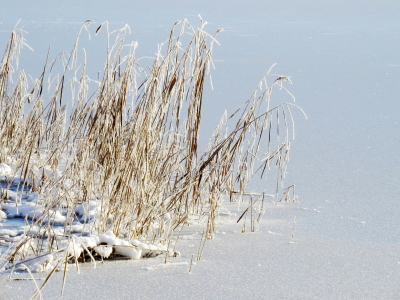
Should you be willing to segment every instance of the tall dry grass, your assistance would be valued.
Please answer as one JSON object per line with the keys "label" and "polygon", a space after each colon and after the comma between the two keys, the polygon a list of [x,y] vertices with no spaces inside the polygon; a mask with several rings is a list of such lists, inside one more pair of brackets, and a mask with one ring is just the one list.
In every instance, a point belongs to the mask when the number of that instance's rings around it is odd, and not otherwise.
{"label": "tall dry grass", "polygon": [[[107,54],[102,75],[99,81],[90,79],[86,72],[86,57],[78,60],[78,43],[82,32],[87,31],[90,22],[84,24],[70,53],[64,53],[53,60],[48,59],[39,78],[30,78],[22,71],[16,72],[21,47],[26,46],[22,28],[12,31],[0,65],[0,163],[12,159],[20,186],[38,194],[37,202],[43,209],[28,223],[39,228],[33,235],[28,229],[25,237],[5,259],[12,260],[18,250],[26,241],[37,240],[34,251],[37,256],[44,251],[59,251],[58,242],[72,237],[71,229],[77,206],[95,200],[99,208],[96,222],[87,221],[85,232],[102,233],[112,231],[116,236],[171,243],[178,228],[186,222],[192,214],[207,218],[206,238],[212,237],[215,229],[215,220],[222,197],[246,194],[247,183],[257,174],[265,179],[268,171],[276,165],[278,174],[276,195],[285,173],[290,151],[289,133],[292,129],[293,120],[290,108],[294,104],[284,103],[271,107],[271,95],[274,88],[284,89],[283,82],[291,82],[287,76],[277,76],[269,83],[269,72],[245,104],[229,117],[225,114],[216,128],[205,153],[198,153],[204,87],[212,67],[212,52],[220,29],[212,36],[204,30],[206,23],[201,20],[197,29],[185,20],[174,24],[168,40],[160,46],[151,65],[143,67],[135,55],[136,43],[126,44],[125,40],[129,30],[129,26],[110,32],[107,21],[97,28],[96,34],[107,34]],[[63,233],[58,235],[53,234],[57,212],[61,212],[65,218]],[[62,67],[62,74],[52,74],[57,67]],[[50,92],[46,92],[46,82],[50,82]],[[233,129],[229,131],[228,124],[234,120]],[[42,240],[48,240],[45,250]],[[7,197],[4,190],[1,202]],[[168,213],[170,222],[164,221]],[[253,218],[253,202],[250,208]]]}

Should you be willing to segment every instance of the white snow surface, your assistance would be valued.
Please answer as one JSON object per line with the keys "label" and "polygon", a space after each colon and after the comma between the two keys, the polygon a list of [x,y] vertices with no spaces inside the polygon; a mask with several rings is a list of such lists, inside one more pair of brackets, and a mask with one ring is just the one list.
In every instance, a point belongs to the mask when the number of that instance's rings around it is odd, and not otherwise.
{"label": "white snow surface", "polygon": [[[289,204],[278,208],[269,207],[267,212],[271,217],[275,211],[279,211],[280,219],[263,221],[258,232],[240,234],[242,224],[235,224],[236,220],[221,217],[217,224],[220,230],[214,239],[206,241],[200,262],[196,260],[203,227],[193,223],[185,228],[181,235],[192,238],[180,240],[178,249],[184,254],[180,257],[168,258],[166,265],[164,255],[149,259],[122,261],[107,261],[97,264],[95,269],[92,264],[80,264],[80,274],[72,264],[68,266],[66,286],[63,299],[86,299],[90,298],[109,299],[116,295],[122,298],[131,298],[133,293],[140,298],[147,299],[161,297],[165,299],[300,299],[395,299],[400,292],[400,283],[399,261],[400,247],[364,242],[352,242],[304,236],[296,232],[293,241],[291,237],[291,216],[292,209]],[[6,295],[14,299],[24,299],[30,295],[34,289],[31,281],[6,282]],[[50,298],[59,293],[62,280],[62,272],[58,272],[43,292],[45,299]],[[112,244],[117,241],[111,234],[82,239],[88,246],[93,241],[107,241]],[[13,277],[26,277],[26,274],[14,274]],[[21,288],[18,293],[14,293],[16,287]],[[194,259],[189,273],[192,255]],[[81,285],[83,278],[86,284]]]}
{"label": "white snow surface", "polygon": [[[252,93],[259,81],[272,64],[277,63],[272,72],[290,76],[294,84],[287,87],[309,117],[305,122],[300,113],[293,111],[296,127],[296,138],[292,144],[286,184],[295,183],[299,203],[268,207],[258,232],[241,234],[242,222],[237,224],[234,215],[221,217],[217,224],[215,239],[207,241],[200,261],[196,260],[203,228],[194,222],[183,231],[176,248],[183,255],[176,258],[169,257],[166,265],[164,254],[156,258],[98,263],[96,269],[90,264],[80,264],[80,275],[72,264],[68,266],[64,299],[156,298],[175,299],[398,299],[400,294],[400,213],[398,206],[400,191],[400,132],[398,90],[400,58],[399,54],[400,40],[398,36],[400,2],[387,0],[288,1],[188,1],[183,5],[175,5],[168,1],[137,2],[127,1],[107,2],[103,0],[79,2],[74,0],[63,3],[35,3],[21,0],[18,6],[5,0],[0,11],[0,41],[6,41],[20,17],[23,24],[33,22],[25,27],[27,43],[36,50],[32,53],[23,48],[19,61],[28,74],[40,74],[50,44],[54,54],[70,49],[76,38],[75,34],[88,15],[97,23],[88,29],[93,32],[106,18],[113,30],[128,22],[133,32],[128,38],[139,41],[137,57],[153,55],[156,45],[167,39],[173,22],[186,18],[195,26],[198,13],[209,22],[205,29],[212,34],[220,26],[226,30],[217,36],[221,46],[214,45],[213,56],[215,67],[212,71],[214,91],[205,87],[203,108],[202,133],[213,131],[225,109],[233,113]],[[36,287],[32,281],[7,281],[9,273],[0,276],[0,299],[29,299]],[[90,54],[87,60],[94,75],[104,67],[104,60],[95,55],[105,45],[100,34],[94,38],[89,43],[82,38],[80,42]],[[44,299],[59,298],[63,274],[56,272],[43,292]],[[271,99],[275,104],[292,100],[275,89]],[[272,188],[256,181],[251,187],[255,190]],[[23,229],[0,232],[9,238]],[[106,257],[109,250],[99,245],[96,249]],[[47,274],[35,274],[40,285]],[[12,277],[28,278],[27,274],[15,272]],[[13,177],[0,172],[0,180]],[[39,264],[45,269],[48,258]],[[207,144],[208,134],[200,143]],[[193,254],[194,260],[188,274]]]}

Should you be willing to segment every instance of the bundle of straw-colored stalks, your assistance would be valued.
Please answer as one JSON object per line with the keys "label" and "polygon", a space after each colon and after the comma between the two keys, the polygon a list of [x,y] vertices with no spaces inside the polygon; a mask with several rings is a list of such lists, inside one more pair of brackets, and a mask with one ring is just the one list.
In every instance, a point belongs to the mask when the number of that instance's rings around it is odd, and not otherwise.
{"label": "bundle of straw-colored stalks", "polygon": [[[13,175],[1,194],[0,204],[7,200],[7,190],[18,181],[18,190],[36,194],[36,201],[41,210],[37,210],[34,217],[27,218],[28,229],[25,234],[25,241],[38,240],[30,245],[35,255],[59,250],[59,241],[71,240],[73,223],[78,219],[86,225],[80,234],[112,232],[115,236],[148,241],[172,242],[176,229],[187,221],[189,217],[196,214],[208,217],[206,238],[212,237],[221,197],[244,194],[248,183],[257,172],[263,178],[273,164],[277,165],[279,182],[284,175],[289,155],[289,130],[293,121],[289,103],[283,103],[271,108],[270,97],[274,86],[281,88],[284,81],[290,82],[288,77],[278,76],[268,85],[266,76],[248,101],[229,118],[225,113],[216,129],[205,152],[199,155],[199,131],[202,113],[203,88],[212,66],[212,52],[219,30],[212,36],[204,31],[205,24],[202,20],[199,28],[192,27],[185,19],[177,30],[178,22],[174,24],[169,39],[160,46],[152,64],[144,69],[135,56],[136,43],[125,45],[129,26],[109,33],[107,21],[97,28],[96,33],[107,35],[107,53],[102,79],[95,81],[86,76],[86,58],[78,65],[78,43],[82,30],[88,30],[89,21],[84,24],[71,52],[47,61],[42,74],[36,79],[29,78],[22,70],[17,74],[15,69],[22,46],[26,46],[22,29],[16,29],[12,32],[0,64],[0,163],[12,163]],[[96,208],[95,218],[82,220],[81,216],[77,216],[78,206],[88,210],[92,203]],[[55,220],[58,211],[64,218],[62,233],[54,234]],[[47,79],[53,85],[52,92],[44,92]],[[53,71],[61,64],[62,74],[53,75]],[[235,119],[233,130],[228,131],[227,123]],[[15,258],[16,250],[5,259]],[[14,205],[22,205],[17,198]]]}

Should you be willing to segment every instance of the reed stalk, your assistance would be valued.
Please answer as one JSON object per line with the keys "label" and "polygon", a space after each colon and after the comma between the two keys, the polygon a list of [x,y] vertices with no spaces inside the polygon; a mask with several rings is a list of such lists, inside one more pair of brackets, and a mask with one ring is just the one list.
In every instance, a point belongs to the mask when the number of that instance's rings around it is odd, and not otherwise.
{"label": "reed stalk", "polygon": [[[206,23],[201,20],[198,29],[185,20],[174,24],[168,40],[160,45],[155,57],[149,67],[142,67],[135,54],[137,43],[126,44],[126,38],[130,31],[129,26],[110,32],[107,21],[97,28],[96,33],[106,35],[107,53],[102,76],[93,81],[86,73],[86,55],[78,65],[78,43],[83,32],[89,32],[90,21],[84,24],[70,53],[64,53],[50,61],[49,56],[39,78],[30,78],[16,68],[22,45],[26,46],[22,29],[13,29],[0,64],[0,163],[12,163],[14,167],[12,179],[18,181],[19,189],[29,193],[36,192],[36,214],[32,217],[26,234],[33,243],[35,256],[39,256],[45,251],[56,252],[61,241],[71,240],[73,222],[83,218],[77,214],[77,207],[83,204],[89,217],[91,202],[96,204],[95,217],[83,220],[85,228],[81,234],[113,232],[117,237],[171,243],[174,232],[193,215],[209,216],[203,239],[212,238],[215,228],[215,220],[222,198],[234,194],[244,195],[249,181],[257,174],[264,179],[272,167],[277,166],[277,194],[288,164],[290,147],[289,136],[293,121],[290,102],[271,106],[271,95],[274,88],[284,89],[283,82],[291,83],[289,77],[277,76],[271,83],[269,71],[256,90],[240,109],[229,117],[225,114],[216,128],[204,153],[198,153],[204,88],[213,65],[212,54],[220,29],[213,36],[205,32]],[[58,212],[65,218],[62,235],[54,233]],[[14,257],[22,245],[18,245],[2,260],[7,261]],[[3,190],[0,204],[9,202],[7,195],[10,184]],[[256,218],[252,202],[250,207],[252,232]],[[69,258],[67,254],[57,265],[65,263]],[[53,74],[57,68],[63,71],[59,74]],[[233,121],[233,131],[228,129]],[[50,84],[46,93],[46,81]],[[262,218],[259,211],[257,222]],[[288,198],[289,188],[284,195]],[[204,246],[204,239],[198,258]],[[15,205],[22,204],[16,200]]]}

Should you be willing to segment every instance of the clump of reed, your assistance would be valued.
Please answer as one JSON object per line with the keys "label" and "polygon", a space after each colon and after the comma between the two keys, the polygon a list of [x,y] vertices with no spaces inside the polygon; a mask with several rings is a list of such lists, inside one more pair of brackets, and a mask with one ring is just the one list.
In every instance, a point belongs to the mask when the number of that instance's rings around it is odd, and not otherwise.
{"label": "clump of reed", "polygon": [[[15,72],[21,47],[26,45],[22,29],[15,29],[12,33],[0,64],[0,163],[12,163],[14,167],[13,179],[5,190],[17,179],[20,189],[37,193],[37,204],[42,208],[30,222],[25,237],[5,259],[12,260],[25,241],[36,240],[32,248],[34,255],[58,250],[60,241],[71,240],[73,223],[77,220],[76,208],[84,203],[95,203],[97,208],[95,221],[87,219],[83,232],[101,234],[110,231],[118,237],[171,244],[178,229],[194,214],[208,219],[204,237],[213,237],[221,197],[245,195],[248,182],[257,174],[264,179],[273,165],[277,166],[277,192],[286,170],[290,149],[289,134],[293,121],[290,107],[295,104],[284,103],[271,107],[271,94],[274,86],[284,90],[283,83],[290,82],[289,77],[277,76],[269,83],[269,72],[243,106],[229,117],[225,114],[216,128],[204,153],[198,153],[204,87],[213,65],[212,52],[220,29],[213,36],[205,32],[205,23],[200,18],[200,28],[195,28],[186,20],[174,24],[168,40],[161,44],[151,65],[143,68],[135,55],[137,43],[125,44],[129,26],[110,32],[107,21],[97,28],[96,34],[105,34],[107,38],[107,53],[102,77],[93,81],[86,73],[86,56],[81,62],[78,58],[78,44],[82,31],[88,31],[89,21],[84,24],[70,53],[62,53],[53,60],[47,59],[42,74],[37,78],[28,77],[24,71]],[[65,218],[62,233],[56,234],[54,218],[59,211]],[[63,71],[59,74],[52,74],[57,67]],[[233,130],[228,130],[228,124],[234,121]],[[0,204],[8,198],[4,191]],[[46,93],[46,81],[51,85]],[[21,205],[17,198],[15,205]]]}

